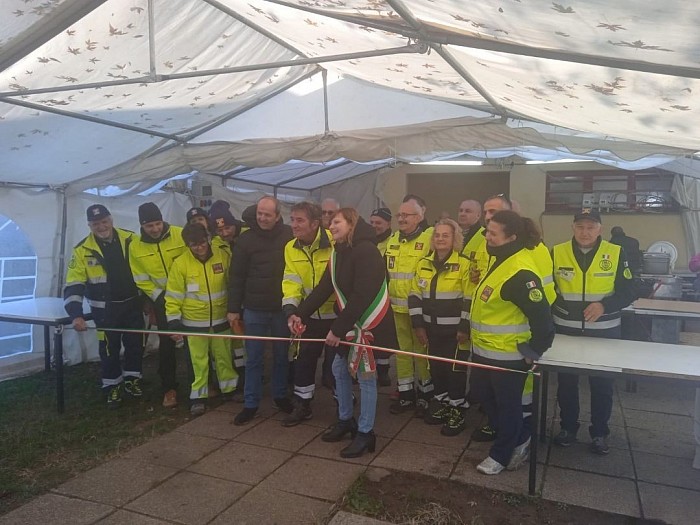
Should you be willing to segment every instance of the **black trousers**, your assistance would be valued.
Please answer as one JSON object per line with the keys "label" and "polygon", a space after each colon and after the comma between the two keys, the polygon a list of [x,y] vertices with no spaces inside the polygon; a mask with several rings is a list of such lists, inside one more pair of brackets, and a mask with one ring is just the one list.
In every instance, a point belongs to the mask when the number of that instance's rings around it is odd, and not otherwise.
{"label": "black trousers", "polygon": [[[108,302],[103,316],[96,320],[103,388],[120,384],[124,378],[136,378],[141,377],[144,342],[145,338],[143,334],[126,333],[118,331],[103,331],[101,328],[144,329],[144,321],[140,297],[121,302]],[[120,352],[123,344],[124,350],[124,366],[122,371]]]}
{"label": "black trousers", "polygon": [[[161,381],[163,393],[173,389],[177,389],[176,370],[176,362],[177,350],[174,342],[169,335],[159,335],[159,364],[158,371]],[[158,330],[166,330],[168,329],[164,303],[158,302],[152,304],[153,305]]]}
{"label": "black trousers", "polygon": [[[494,371],[473,367],[471,372],[470,387],[470,392],[474,399],[481,404],[491,424],[495,424],[496,438],[489,452],[490,457],[502,465],[507,466],[510,461],[514,448],[523,443],[529,438],[528,429],[523,423],[522,394],[527,374],[511,372]],[[508,366],[502,362],[487,360],[473,355],[473,361],[498,366]]]}
{"label": "black trousers", "polygon": [[[610,432],[608,424],[612,411],[614,384],[614,379],[610,378],[589,376],[591,417],[591,423],[589,430],[590,438],[607,436]],[[580,411],[578,381],[580,376],[574,374],[558,373],[558,380],[557,397],[560,410],[560,425],[562,429],[573,433],[577,432],[580,426],[578,422]],[[586,331],[585,336],[616,339],[621,337],[621,326],[611,329]]]}
{"label": "black trousers", "polygon": [[[301,400],[310,400],[314,397],[315,387],[315,378],[318,361],[324,351],[325,345],[323,342],[301,342],[299,353],[294,363],[294,395]],[[324,339],[328,333],[333,322],[333,319],[325,320],[309,319],[306,329],[303,335],[303,338]],[[326,357],[328,357],[329,353],[327,348]],[[334,357],[335,353],[333,350],[332,354]],[[325,365],[323,371],[325,373]]]}
{"label": "black trousers", "polygon": [[[447,396],[454,406],[463,406],[466,396],[466,389],[467,375],[466,371],[453,371],[453,364],[432,360],[429,362],[430,372],[434,386],[434,397],[441,399]],[[440,357],[455,359],[457,345],[456,330],[452,333],[445,333],[440,331],[432,330],[428,326],[428,354]]]}

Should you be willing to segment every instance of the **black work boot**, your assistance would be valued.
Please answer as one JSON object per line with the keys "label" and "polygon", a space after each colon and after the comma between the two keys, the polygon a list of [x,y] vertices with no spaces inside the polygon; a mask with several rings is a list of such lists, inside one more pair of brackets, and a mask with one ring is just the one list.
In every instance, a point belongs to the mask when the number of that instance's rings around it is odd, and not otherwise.
{"label": "black work boot", "polygon": [[282,420],[282,426],[287,427],[295,426],[306,420],[312,419],[312,411],[310,405],[310,399],[296,399],[294,405],[294,411]]}
{"label": "black work boot", "polygon": [[349,433],[354,439],[358,431],[357,423],[354,417],[349,420],[339,420],[327,431],[321,437],[322,441],[327,442],[337,442],[342,440],[345,435]]}

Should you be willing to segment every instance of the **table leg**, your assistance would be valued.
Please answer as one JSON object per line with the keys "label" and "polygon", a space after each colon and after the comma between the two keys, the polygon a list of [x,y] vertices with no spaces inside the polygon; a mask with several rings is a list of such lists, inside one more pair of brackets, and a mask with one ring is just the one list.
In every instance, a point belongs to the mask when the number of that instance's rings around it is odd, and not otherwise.
{"label": "table leg", "polygon": [[548,382],[548,371],[541,370],[541,405],[540,424],[539,435],[541,443],[546,443],[547,429]]}
{"label": "table leg", "polygon": [[48,325],[44,325],[43,328],[44,343],[45,371],[50,371],[51,367],[51,360],[50,337],[50,328]]}
{"label": "table leg", "polygon": [[57,395],[57,407],[58,413],[64,413],[64,407],[63,362],[63,346],[62,341],[63,325],[58,325],[54,327],[54,338],[56,375]]}
{"label": "table leg", "polygon": [[536,491],[536,478],[538,442],[538,427],[539,409],[540,383],[542,379],[539,375],[533,375],[533,382],[532,417],[531,433],[530,455],[529,464],[529,476],[528,487],[529,495],[534,496]]}

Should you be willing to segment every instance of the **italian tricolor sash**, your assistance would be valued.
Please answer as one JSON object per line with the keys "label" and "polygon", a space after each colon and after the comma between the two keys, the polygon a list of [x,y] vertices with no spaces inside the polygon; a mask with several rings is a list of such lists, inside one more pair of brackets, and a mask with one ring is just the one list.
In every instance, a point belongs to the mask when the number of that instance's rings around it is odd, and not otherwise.
{"label": "italian tricolor sash", "polygon": [[[370,305],[355,323],[352,330],[346,334],[346,340],[360,344],[351,346],[348,358],[348,365],[351,375],[355,378],[359,373],[362,379],[373,376],[376,372],[376,364],[371,349],[364,345],[370,345],[374,339],[371,329],[375,328],[382,320],[390,307],[386,280],[384,279],[378,292]],[[329,262],[330,275],[336,296],[338,306],[340,311],[344,310],[348,300],[337,285],[336,276],[336,264],[337,260],[336,251],[333,249]]]}

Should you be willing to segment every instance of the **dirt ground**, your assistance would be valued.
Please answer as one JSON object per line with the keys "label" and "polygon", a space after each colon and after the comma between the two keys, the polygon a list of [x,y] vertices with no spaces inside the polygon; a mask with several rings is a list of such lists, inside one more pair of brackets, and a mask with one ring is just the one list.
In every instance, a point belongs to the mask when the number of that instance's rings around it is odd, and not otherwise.
{"label": "dirt ground", "polygon": [[546,525],[550,524],[593,525],[644,525],[661,522],[638,519],[536,498],[496,491],[482,487],[446,480],[441,480],[415,473],[393,472],[379,480],[372,480],[365,476],[361,477],[347,493],[343,505],[345,510],[396,523],[415,525]]}

